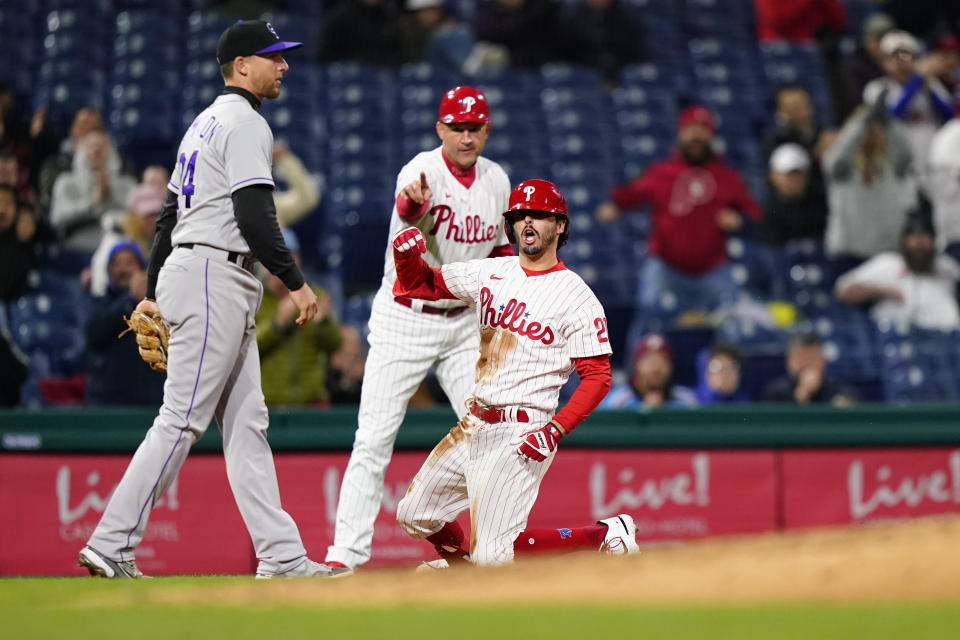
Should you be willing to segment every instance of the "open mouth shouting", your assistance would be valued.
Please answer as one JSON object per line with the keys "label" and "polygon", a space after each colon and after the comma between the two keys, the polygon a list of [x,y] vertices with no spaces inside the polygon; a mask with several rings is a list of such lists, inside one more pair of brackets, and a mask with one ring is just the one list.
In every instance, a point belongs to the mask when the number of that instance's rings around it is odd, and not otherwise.
{"label": "open mouth shouting", "polygon": [[525,245],[530,246],[536,243],[539,237],[539,235],[536,231],[532,226],[526,226],[523,231],[521,235],[521,242]]}

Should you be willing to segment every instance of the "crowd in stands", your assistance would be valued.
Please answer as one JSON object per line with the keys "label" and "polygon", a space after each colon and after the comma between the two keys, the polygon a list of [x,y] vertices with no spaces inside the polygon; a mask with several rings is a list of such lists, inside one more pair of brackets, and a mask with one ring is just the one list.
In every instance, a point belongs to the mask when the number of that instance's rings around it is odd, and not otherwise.
{"label": "crowd in stands", "polygon": [[[34,73],[51,87],[0,70],[0,380],[2,405],[159,404],[164,379],[141,362],[130,338],[116,338],[144,290],[146,259],[182,128],[218,87],[208,39],[232,19],[266,15],[311,44],[292,63],[284,99],[264,111],[277,136],[274,155],[277,213],[286,241],[318,286],[323,318],[303,330],[292,327],[295,310],[274,278],[263,272],[264,298],[257,321],[266,399],[271,406],[323,406],[358,403],[370,295],[377,287],[397,159],[437,143],[427,132],[440,90],[452,81],[488,89],[494,121],[488,153],[509,168],[512,181],[539,176],[557,181],[571,204],[571,243],[560,256],[595,288],[609,314],[617,383],[602,406],[631,409],[765,402],[852,404],[858,401],[960,400],[960,39],[960,11],[952,3],[891,0],[347,0],[297,3],[266,0],[104,0],[95,9],[117,34],[105,57],[116,55],[112,98],[71,101],[57,91],[106,84],[95,75],[61,81],[57,65],[79,45],[62,37],[70,3],[33,12],[25,27],[55,43]],[[157,34],[172,23],[187,25],[191,40],[170,83],[162,77],[141,97],[124,88],[151,47],[136,48],[136,24],[152,24]],[[171,89],[183,95],[173,108],[159,100]]]}

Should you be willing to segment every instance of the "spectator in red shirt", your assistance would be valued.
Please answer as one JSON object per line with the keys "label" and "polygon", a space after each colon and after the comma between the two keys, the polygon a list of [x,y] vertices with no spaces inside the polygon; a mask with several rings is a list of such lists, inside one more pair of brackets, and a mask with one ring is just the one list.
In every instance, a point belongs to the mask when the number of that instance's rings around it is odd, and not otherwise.
{"label": "spectator in red shirt", "polygon": [[734,301],[739,291],[727,260],[726,243],[727,235],[743,230],[748,220],[759,221],[762,216],[760,208],[748,192],[739,173],[716,156],[712,147],[716,127],[713,115],[704,106],[694,106],[683,110],[678,121],[677,150],[669,160],[653,164],[639,177],[612,190],[609,201],[598,206],[595,217],[605,224],[617,218],[622,210],[635,209],[648,204],[652,206],[652,229],[648,241],[649,256],[645,261],[640,280],[639,303],[644,310],[660,312],[679,312],[687,310],[712,310]]}
{"label": "spectator in red shirt", "polygon": [[759,42],[782,40],[793,42],[813,42],[819,31],[824,29],[839,33],[844,30],[847,16],[844,4],[837,0],[754,0],[755,17]]}

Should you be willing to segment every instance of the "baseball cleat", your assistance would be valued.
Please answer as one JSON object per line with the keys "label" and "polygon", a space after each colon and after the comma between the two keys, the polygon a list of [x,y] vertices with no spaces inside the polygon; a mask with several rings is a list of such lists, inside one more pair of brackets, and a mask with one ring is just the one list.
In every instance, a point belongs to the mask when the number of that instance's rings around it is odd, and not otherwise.
{"label": "baseball cleat", "polygon": [[122,562],[115,562],[89,546],[85,546],[79,553],[78,564],[89,571],[90,575],[108,578],[140,578],[145,577],[133,560]]}
{"label": "baseball cleat", "polygon": [[346,577],[351,575],[355,572],[348,567],[330,566],[305,558],[304,561],[292,569],[279,574],[256,572],[255,579],[294,578],[337,578]]}
{"label": "baseball cleat", "polygon": [[603,543],[600,548],[600,552],[615,555],[626,555],[640,552],[639,546],[636,540],[637,529],[633,517],[625,513],[613,517],[598,521],[598,524],[606,524],[607,530]]}

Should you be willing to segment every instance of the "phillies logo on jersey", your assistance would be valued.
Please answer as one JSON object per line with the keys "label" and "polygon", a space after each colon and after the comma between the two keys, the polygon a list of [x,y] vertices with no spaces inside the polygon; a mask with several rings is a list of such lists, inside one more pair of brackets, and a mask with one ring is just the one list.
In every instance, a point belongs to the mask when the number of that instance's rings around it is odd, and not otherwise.
{"label": "phillies logo on jersey", "polygon": [[675,216],[684,216],[689,214],[697,207],[713,200],[717,191],[717,184],[714,175],[706,170],[698,168],[691,168],[679,174],[673,184],[669,206],[670,213]]}
{"label": "phillies logo on jersey", "polygon": [[[458,243],[469,244],[477,244],[492,241],[496,238],[498,229],[496,225],[486,225],[478,215],[464,216],[462,224],[458,224],[454,211],[448,205],[437,205],[431,209],[431,213],[435,218],[433,227],[429,231],[430,235],[439,236]],[[443,228],[446,224],[445,233]]]}
{"label": "phillies logo on jersey", "polygon": [[493,293],[489,288],[483,287],[480,294],[481,324],[493,327],[500,327],[526,337],[531,340],[542,342],[545,346],[554,343],[555,335],[553,329],[549,326],[536,321],[527,321],[530,315],[524,302],[518,302],[515,298],[511,298],[506,304],[500,305],[497,310],[493,305]]}

